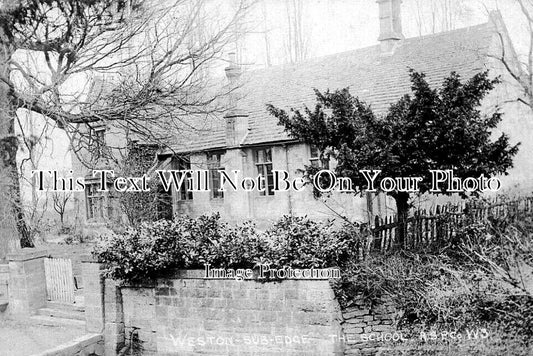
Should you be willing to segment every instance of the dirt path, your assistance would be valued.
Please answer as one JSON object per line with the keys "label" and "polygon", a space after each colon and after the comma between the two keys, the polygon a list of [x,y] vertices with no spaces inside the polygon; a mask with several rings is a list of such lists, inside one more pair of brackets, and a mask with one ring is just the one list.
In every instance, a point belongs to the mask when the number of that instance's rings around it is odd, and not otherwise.
{"label": "dirt path", "polygon": [[61,344],[72,340],[85,334],[85,329],[81,326],[44,326],[32,324],[30,321],[10,320],[0,320],[0,356],[29,356],[57,346]]}

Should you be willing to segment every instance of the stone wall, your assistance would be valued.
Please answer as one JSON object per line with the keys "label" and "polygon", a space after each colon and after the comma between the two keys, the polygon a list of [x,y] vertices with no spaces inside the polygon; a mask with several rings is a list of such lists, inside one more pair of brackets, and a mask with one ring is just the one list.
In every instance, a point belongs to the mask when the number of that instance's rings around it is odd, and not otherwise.
{"label": "stone wall", "polygon": [[105,334],[105,355],[115,355],[126,347],[130,351],[140,351],[144,355],[289,355],[375,355],[403,337],[396,329],[397,313],[392,301],[383,301],[370,306],[360,298],[354,300],[349,308],[341,310],[328,280],[288,280],[264,283],[254,280],[237,281],[232,279],[216,280],[203,278],[204,271],[179,271],[173,275],[150,284],[133,286],[121,286],[110,280],[101,278],[101,264],[88,261],[83,263],[87,332]]}
{"label": "stone wall", "polygon": [[[331,208],[341,215],[348,216],[357,221],[364,221],[368,218],[367,213],[367,198],[336,192],[334,192],[328,201],[328,207],[321,201],[314,198],[311,186],[307,186],[301,191],[296,191],[292,189],[285,191],[278,191],[273,195],[261,196],[257,190],[246,192],[240,188],[236,191],[229,189],[224,194],[224,199],[212,198],[210,192],[193,192],[193,200],[178,201],[175,193],[173,196],[174,213],[195,217],[206,213],[219,212],[224,219],[233,223],[237,223],[251,219],[261,228],[265,228],[284,215],[306,216],[312,219],[323,220],[333,218]],[[289,172],[291,180],[297,177],[301,177],[299,170],[310,164],[310,149],[308,145],[298,143],[283,145],[272,145],[272,170],[285,170]],[[228,173],[232,170],[239,170],[239,177],[257,177],[258,173],[254,160],[254,152],[252,148],[232,148],[225,151],[221,163]],[[196,170],[201,169],[207,169],[206,152],[199,152],[191,155],[191,168]],[[375,210],[371,215],[377,214],[385,209],[383,197],[373,199]],[[335,164],[331,161],[332,169]]]}
{"label": "stone wall", "polygon": [[370,305],[364,301],[362,296],[353,301],[352,305],[342,311],[343,317],[342,327],[344,333],[345,355],[373,355],[393,344],[402,340],[403,336],[396,328],[398,314],[396,308],[391,300],[382,300],[378,303]]}
{"label": "stone wall", "polygon": [[182,271],[171,277],[158,280],[156,284],[143,286],[117,286],[113,281],[98,279],[99,268],[97,263],[84,262],[85,293],[95,289],[104,293],[104,298],[96,298],[97,292],[86,298],[86,310],[88,330],[100,330],[105,336],[105,355],[114,355],[126,345],[142,351],[142,355],[199,355],[263,355],[270,354],[299,355],[343,355],[342,316],[332,289],[327,280],[292,280],[264,283],[253,280],[237,281],[232,279],[218,280],[203,279],[203,271]]}
{"label": "stone wall", "polygon": [[28,249],[21,249],[19,252],[8,255],[9,265],[9,300],[8,311],[13,314],[18,315],[29,315],[46,304],[46,285],[44,265],[44,259],[48,252],[44,250]]}
{"label": "stone wall", "polygon": [[204,354],[221,355],[251,354],[258,355],[276,352],[291,355],[302,355],[311,352],[323,355],[342,355],[342,346],[339,340],[341,315],[340,310],[327,280],[313,281],[294,280],[277,283],[262,283],[257,281],[215,280],[202,279],[203,272],[188,271],[175,278],[160,280],[154,289],[140,288],[122,288],[126,336],[136,331],[143,350],[148,353],[191,355]]}
{"label": "stone wall", "polygon": [[84,297],[85,311],[86,331],[89,333],[100,333],[105,335],[104,342],[105,356],[116,355],[123,347],[125,342],[125,338],[122,307],[122,300],[120,290],[115,282],[111,280],[105,280],[102,275],[102,266],[98,263],[94,262],[90,256],[85,256],[82,261],[82,277],[84,281]]}

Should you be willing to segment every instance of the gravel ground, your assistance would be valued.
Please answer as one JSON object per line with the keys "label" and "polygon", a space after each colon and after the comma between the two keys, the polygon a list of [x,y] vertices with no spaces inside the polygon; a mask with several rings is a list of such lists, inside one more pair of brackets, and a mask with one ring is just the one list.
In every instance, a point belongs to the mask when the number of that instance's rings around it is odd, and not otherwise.
{"label": "gravel ground", "polygon": [[60,345],[61,344],[72,340],[85,334],[84,326],[46,326],[36,325],[29,320],[0,320],[0,356],[29,356]]}

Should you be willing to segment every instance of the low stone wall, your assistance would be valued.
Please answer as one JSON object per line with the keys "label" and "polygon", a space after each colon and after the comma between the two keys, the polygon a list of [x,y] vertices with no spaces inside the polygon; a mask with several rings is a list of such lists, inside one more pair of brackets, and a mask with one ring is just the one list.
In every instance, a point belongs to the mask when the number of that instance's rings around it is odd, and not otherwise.
{"label": "low stone wall", "polygon": [[64,355],[73,356],[104,356],[104,340],[102,334],[87,334],[72,341],[58,346],[40,353],[31,356],[66,356]]}
{"label": "low stone wall", "polygon": [[[90,292],[91,287],[99,288],[104,294],[104,298],[97,299],[96,294],[85,299],[88,328],[103,328],[106,355],[114,355],[126,345],[142,351],[142,355],[270,355],[278,353],[285,355],[344,355],[341,326],[342,318],[339,305],[327,280],[291,280],[264,283],[254,280],[237,281],[233,279],[217,280],[203,279],[203,271],[181,271],[174,276],[158,280],[154,285],[140,286],[118,286],[112,281],[100,279],[98,284],[98,264],[86,262],[84,266],[85,292]],[[101,323],[97,321],[103,311]]]}
{"label": "low stone wall", "polygon": [[385,351],[387,347],[398,341],[402,338],[402,334],[396,328],[398,314],[396,308],[391,300],[382,300],[378,303],[370,305],[364,301],[362,297],[358,297],[349,308],[342,310],[343,318],[342,326],[344,333],[345,351],[345,355],[372,355],[376,354],[381,350]]}
{"label": "low stone wall", "polygon": [[351,307],[341,311],[328,280],[286,280],[279,282],[261,282],[254,280],[237,281],[233,279],[217,280],[203,278],[203,271],[180,271],[172,276],[160,279],[152,284],[132,286],[120,286],[115,282],[101,277],[101,265],[87,260],[83,265],[85,288],[87,332],[102,332],[105,336],[105,356],[117,355],[126,346],[129,352],[139,352],[143,355],[305,355],[373,355],[386,348],[388,343],[397,336],[395,332],[397,314],[392,302],[384,301],[369,308],[360,297],[352,303]]}
{"label": "low stone wall", "polygon": [[302,355],[311,353],[323,355],[343,355],[340,323],[342,319],[339,306],[327,280],[292,280],[264,283],[253,280],[237,281],[233,279],[221,280],[207,280],[203,278],[203,271],[184,271],[174,278],[161,279],[154,288],[122,288],[123,307],[126,336],[138,334],[139,344],[146,353],[190,355],[204,354],[221,355],[282,353],[286,355]]}
{"label": "low stone wall", "polygon": [[9,302],[8,309],[9,313],[16,316],[29,315],[39,308],[43,307],[46,302],[46,288],[44,262],[44,257],[48,255],[46,250],[30,249],[25,248],[15,253],[8,254],[9,266],[9,289],[8,298]]}

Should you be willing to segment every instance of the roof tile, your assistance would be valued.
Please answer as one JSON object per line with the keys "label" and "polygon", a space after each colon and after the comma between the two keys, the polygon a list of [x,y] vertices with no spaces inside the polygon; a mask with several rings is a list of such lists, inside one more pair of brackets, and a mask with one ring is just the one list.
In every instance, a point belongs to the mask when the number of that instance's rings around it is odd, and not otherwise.
{"label": "roof tile", "polygon": [[[291,65],[278,66],[248,72],[243,75],[244,83],[240,89],[243,94],[238,105],[249,114],[249,132],[242,145],[249,145],[290,140],[282,127],[277,124],[277,119],[266,112],[266,104],[269,103],[284,109],[301,108],[305,105],[312,106],[315,101],[313,87],[321,91],[338,89],[349,87],[351,93],[370,104],[377,114],[385,113],[390,105],[404,95],[410,92],[411,84],[408,71],[409,67],[425,73],[430,86],[438,86],[453,70],[464,77],[470,77],[484,68],[493,32],[492,22],[484,24],[437,34],[406,39],[398,46],[392,55],[382,55],[378,45],[317,58]],[[204,130],[188,138],[180,137],[181,144],[172,145],[173,150],[180,152],[205,150],[225,147],[225,127],[223,118],[215,118],[208,130]]]}

